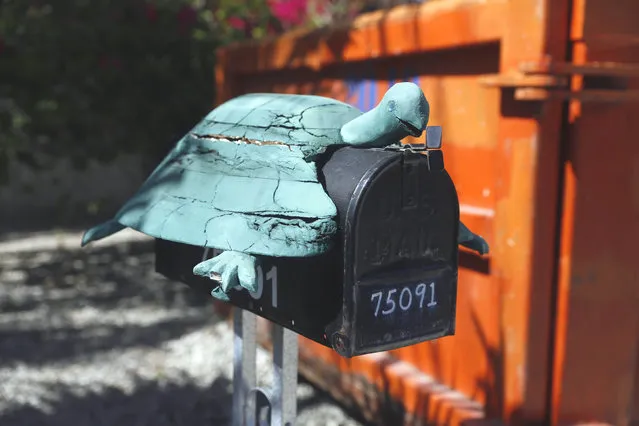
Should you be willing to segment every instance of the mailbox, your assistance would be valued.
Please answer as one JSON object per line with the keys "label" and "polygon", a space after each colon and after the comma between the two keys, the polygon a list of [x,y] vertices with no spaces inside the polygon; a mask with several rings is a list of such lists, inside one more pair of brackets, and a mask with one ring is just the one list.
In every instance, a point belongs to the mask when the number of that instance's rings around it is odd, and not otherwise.
{"label": "mailbox", "polygon": [[[393,349],[454,334],[458,267],[459,204],[454,184],[445,169],[441,149],[417,150],[404,147],[367,149],[344,147],[336,150],[318,167],[326,191],[337,207],[339,230],[334,248],[323,255],[299,258],[260,256],[257,271],[257,291],[232,290],[229,295],[231,304],[254,313],[333,349],[345,357]],[[160,274],[210,292],[218,283],[192,274],[193,265],[218,254],[217,250],[157,239],[156,244],[156,269]]]}

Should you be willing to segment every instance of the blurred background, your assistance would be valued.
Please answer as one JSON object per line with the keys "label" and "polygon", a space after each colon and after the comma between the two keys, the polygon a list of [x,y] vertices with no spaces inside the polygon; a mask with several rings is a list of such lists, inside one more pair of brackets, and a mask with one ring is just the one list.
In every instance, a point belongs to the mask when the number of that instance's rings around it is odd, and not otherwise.
{"label": "blurred background", "polygon": [[[225,311],[212,307],[212,300],[155,273],[152,239],[125,231],[81,250],[81,231],[112,216],[178,140],[219,102],[246,92],[265,91],[320,94],[347,102],[362,110],[371,109],[388,87],[401,79],[419,83],[431,104],[430,125],[442,125],[446,169],[455,182],[463,222],[487,240],[492,251],[484,257],[460,249],[455,336],[347,361],[328,349],[300,339],[300,370],[304,376],[298,389],[299,424],[338,425],[386,424],[470,426],[525,425],[639,425],[639,270],[634,242],[639,240],[639,108],[639,2],[635,0],[377,0],[0,0],[0,425],[225,425],[230,421],[232,334]],[[260,381],[269,383],[269,352],[258,352]]]}
{"label": "blurred background", "polygon": [[359,13],[409,2],[390,1],[304,0],[233,0],[79,1],[65,0],[60,2],[4,0],[0,4],[0,227],[8,230],[78,226],[109,216],[124,198],[132,192],[176,141],[212,108],[215,96],[214,73],[215,49],[236,42],[269,38],[294,28],[311,28],[348,22]]}
{"label": "blurred background", "polygon": [[[238,42],[273,37],[287,30],[345,23],[360,13],[403,3],[390,1],[266,0],[130,0],[118,2],[103,0],[1,0],[0,5],[0,425],[164,425],[227,424],[230,415],[231,333],[228,325],[214,314],[210,301],[197,296],[184,285],[167,281],[154,273],[152,241],[134,233],[80,251],[79,240],[83,228],[109,217],[136,189],[177,140],[213,108],[215,96],[214,72],[216,48]],[[325,396],[304,382],[300,386],[300,424],[360,424]],[[268,354],[260,353],[261,366],[266,366]],[[267,368],[260,377],[269,381]]]}

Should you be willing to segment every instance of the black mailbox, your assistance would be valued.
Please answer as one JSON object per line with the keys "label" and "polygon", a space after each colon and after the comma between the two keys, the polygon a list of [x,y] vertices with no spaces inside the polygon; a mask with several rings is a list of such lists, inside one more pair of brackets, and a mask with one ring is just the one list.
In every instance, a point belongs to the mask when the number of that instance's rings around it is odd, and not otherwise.
{"label": "black mailbox", "polygon": [[[306,258],[260,257],[257,291],[235,290],[230,291],[230,303],[259,315],[331,348],[346,357],[401,347],[454,334],[458,260],[459,204],[454,184],[444,168],[442,152],[436,149],[417,152],[407,149],[361,149],[347,147],[336,150],[322,166],[322,178],[327,192],[337,206],[340,229],[335,247],[324,255]],[[217,254],[213,250],[161,240],[156,241],[156,270],[164,275],[210,292],[218,283],[192,274],[193,265]]]}

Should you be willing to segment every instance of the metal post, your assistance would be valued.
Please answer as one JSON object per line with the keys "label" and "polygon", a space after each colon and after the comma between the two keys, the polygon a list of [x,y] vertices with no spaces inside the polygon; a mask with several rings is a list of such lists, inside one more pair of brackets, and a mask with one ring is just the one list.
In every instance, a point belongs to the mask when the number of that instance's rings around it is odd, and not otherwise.
{"label": "metal post", "polygon": [[290,426],[294,425],[296,414],[296,394],[298,378],[298,338],[297,334],[274,323],[272,329],[274,381],[272,391],[272,426]]}
{"label": "metal post", "polygon": [[256,316],[250,312],[242,309],[234,308],[234,352],[233,397],[232,426],[238,426],[255,425],[255,392],[252,391],[256,386]]}
{"label": "metal post", "polygon": [[271,389],[265,390],[256,387],[256,316],[250,312],[235,307],[234,312],[234,332],[233,415],[232,426],[256,426],[259,421],[259,426],[270,423],[271,426],[293,426],[295,423],[297,407],[296,395],[298,378],[298,338],[297,334],[276,324],[272,325],[273,361],[273,384]]}

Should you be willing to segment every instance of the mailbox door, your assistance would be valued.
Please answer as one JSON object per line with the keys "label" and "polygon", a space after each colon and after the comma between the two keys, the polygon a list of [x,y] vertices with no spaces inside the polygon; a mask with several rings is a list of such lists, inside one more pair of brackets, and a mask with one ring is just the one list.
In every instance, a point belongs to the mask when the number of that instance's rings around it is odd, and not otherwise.
{"label": "mailbox door", "polygon": [[[342,316],[330,332],[334,349],[345,357],[394,348],[440,337],[454,333],[457,277],[457,238],[459,215],[459,205],[454,185],[441,162],[441,152],[434,152],[431,160],[428,155],[406,151],[358,150],[350,147],[336,152],[324,168],[327,188],[338,207],[342,231],[344,256],[344,304]],[[365,163],[369,166],[358,181],[345,186],[347,176],[361,175],[352,171]]]}

